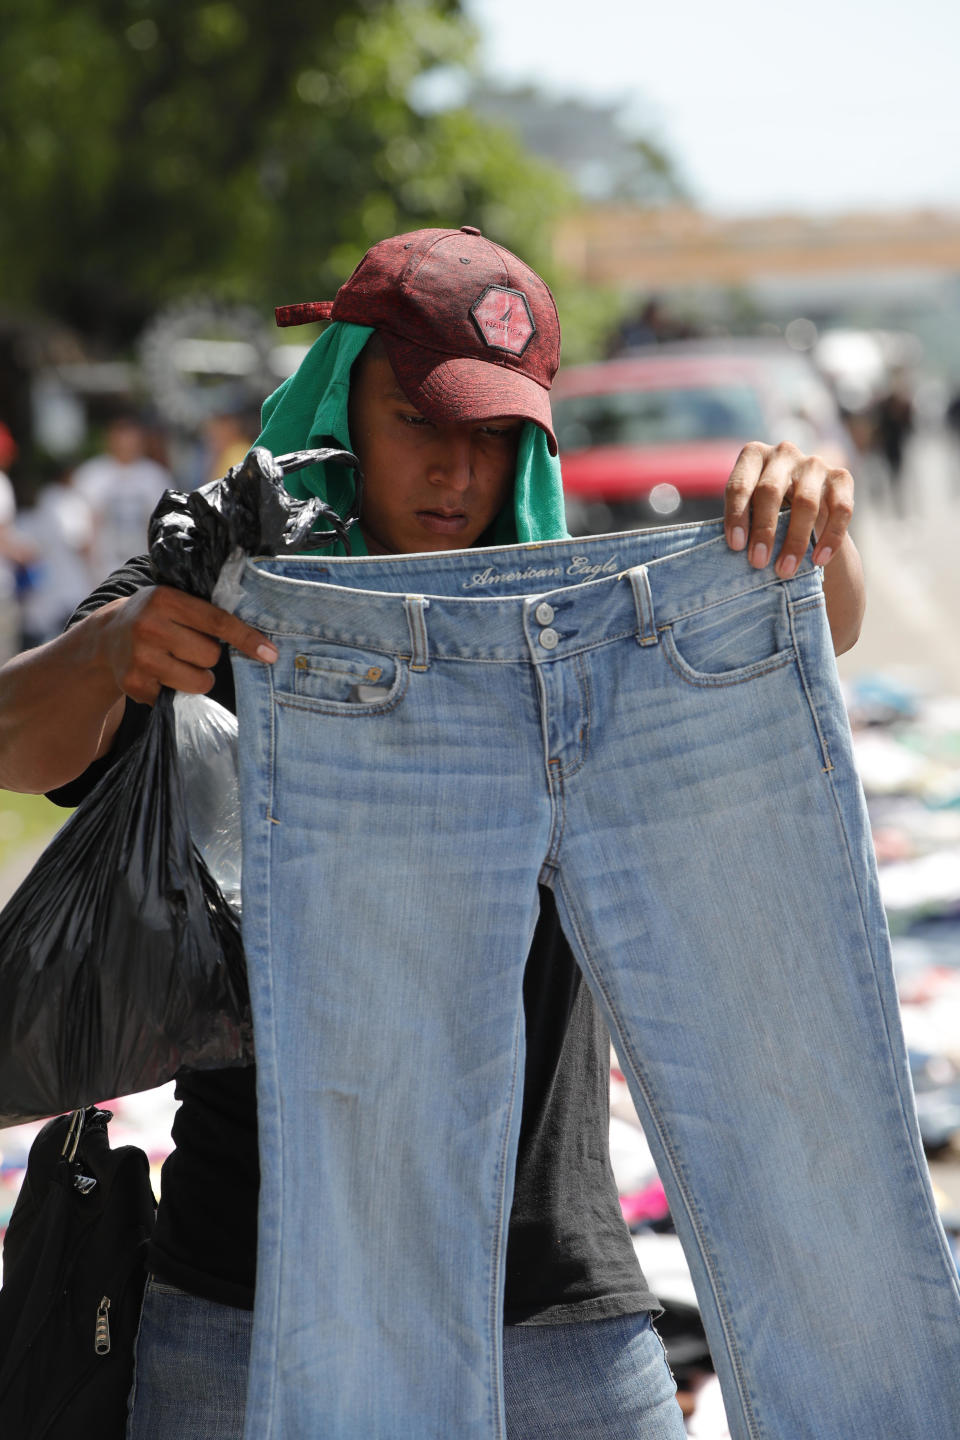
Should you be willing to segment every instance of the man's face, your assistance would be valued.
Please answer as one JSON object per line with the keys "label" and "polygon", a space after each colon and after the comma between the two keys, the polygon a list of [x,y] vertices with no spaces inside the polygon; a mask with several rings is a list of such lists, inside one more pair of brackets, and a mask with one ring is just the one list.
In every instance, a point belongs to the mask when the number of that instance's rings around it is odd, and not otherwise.
{"label": "man's face", "polygon": [[109,454],[121,464],[132,464],[144,456],[144,432],[136,422],[123,419],[113,422],[108,428],[106,436],[106,447]]}
{"label": "man's face", "polygon": [[476,542],[501,510],[512,490],[522,419],[508,417],[462,424],[435,425],[422,416],[403,394],[387,357],[375,351],[363,356],[352,381],[349,408],[350,435],[364,474],[364,493],[360,525],[371,553],[405,553],[468,548]]}

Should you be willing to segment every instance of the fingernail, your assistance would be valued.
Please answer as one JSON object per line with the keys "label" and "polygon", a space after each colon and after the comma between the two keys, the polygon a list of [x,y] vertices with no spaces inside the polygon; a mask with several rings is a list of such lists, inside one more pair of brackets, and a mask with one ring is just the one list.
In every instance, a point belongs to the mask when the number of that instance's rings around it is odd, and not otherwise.
{"label": "fingernail", "polygon": [[758,568],[762,568],[766,565],[768,557],[768,549],[763,543],[755,545],[751,559],[753,564]]}
{"label": "fingernail", "polygon": [[793,574],[797,567],[797,558],[791,554],[782,558],[778,565],[779,574],[784,578],[788,578]]}
{"label": "fingernail", "polygon": [[257,657],[267,663],[272,663],[276,661],[278,657],[278,652],[274,646],[268,643],[263,643],[257,647],[256,653]]}
{"label": "fingernail", "polygon": [[825,566],[829,561],[833,552],[831,547],[827,546],[820,550],[815,558],[816,565]]}
{"label": "fingernail", "polygon": [[733,528],[731,535],[731,545],[734,550],[742,550],[746,542],[746,535],[743,528],[738,526]]}

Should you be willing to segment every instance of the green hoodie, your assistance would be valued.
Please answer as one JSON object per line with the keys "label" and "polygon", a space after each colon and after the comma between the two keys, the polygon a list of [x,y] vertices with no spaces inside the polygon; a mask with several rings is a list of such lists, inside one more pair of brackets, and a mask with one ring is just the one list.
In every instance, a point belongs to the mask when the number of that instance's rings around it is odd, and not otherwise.
{"label": "green hoodie", "polygon": [[[351,367],[374,330],[345,322],[333,322],[316,341],[295,372],[265,400],[262,412],[263,429],[256,443],[278,455],[319,445],[332,436],[341,447],[353,450],[348,427],[348,405]],[[500,545],[567,537],[559,459],[550,455],[545,433],[530,421],[522,427],[513,497],[481,539],[481,544]],[[352,481],[342,467],[316,465],[286,476],[286,488],[299,499],[318,494],[342,516],[352,501]],[[358,555],[367,551],[358,526],[351,531],[352,552]]]}

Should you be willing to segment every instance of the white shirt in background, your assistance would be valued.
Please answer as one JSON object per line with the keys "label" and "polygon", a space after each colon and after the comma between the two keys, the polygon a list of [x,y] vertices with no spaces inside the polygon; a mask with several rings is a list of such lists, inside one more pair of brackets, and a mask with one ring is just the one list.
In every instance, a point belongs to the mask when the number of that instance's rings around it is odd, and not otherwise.
{"label": "white shirt in background", "polygon": [[132,557],[146,552],[148,520],[163,492],[173,484],[172,477],[164,467],[145,457],[125,464],[107,454],[82,463],[74,473],[73,484],[78,493],[88,501],[93,515],[93,534],[91,554],[91,571],[95,585]]}
{"label": "white shirt in background", "polygon": [[53,484],[42,488],[33,507],[21,513],[17,528],[35,549],[37,558],[30,567],[32,582],[23,595],[21,605],[23,628],[32,643],[38,643],[59,634],[69,616],[94,585],[88,558],[93,535],[93,521],[90,504],[71,485]]}

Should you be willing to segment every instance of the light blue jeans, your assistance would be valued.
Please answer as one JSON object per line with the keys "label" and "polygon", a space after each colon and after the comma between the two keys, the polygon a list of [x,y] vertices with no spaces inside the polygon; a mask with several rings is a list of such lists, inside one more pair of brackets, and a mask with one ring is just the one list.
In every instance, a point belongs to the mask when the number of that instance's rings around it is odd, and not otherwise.
{"label": "light blue jeans", "polygon": [[684,1242],[735,1440],[945,1440],[960,1433],[960,1294],[919,1141],[868,826],[826,622],[820,575],[807,560],[788,583],[728,550],[719,522],[478,552],[248,563],[236,612],[272,637],[280,653],[273,667],[236,657],[244,850],[244,927],[256,1029],[261,1168],[257,1301],[246,1440],[492,1440],[504,1436],[500,1304],[523,1066],[522,981],[542,881],[553,887],[565,933],[608,1022]]}
{"label": "light blue jeans", "polygon": [[[648,1313],[554,1326],[517,1326],[504,1329],[504,1384],[508,1440],[683,1440],[685,1432],[672,1378]],[[126,1440],[242,1440],[253,1313],[202,1299],[153,1279],[147,1287],[137,1345],[136,1368]]]}

